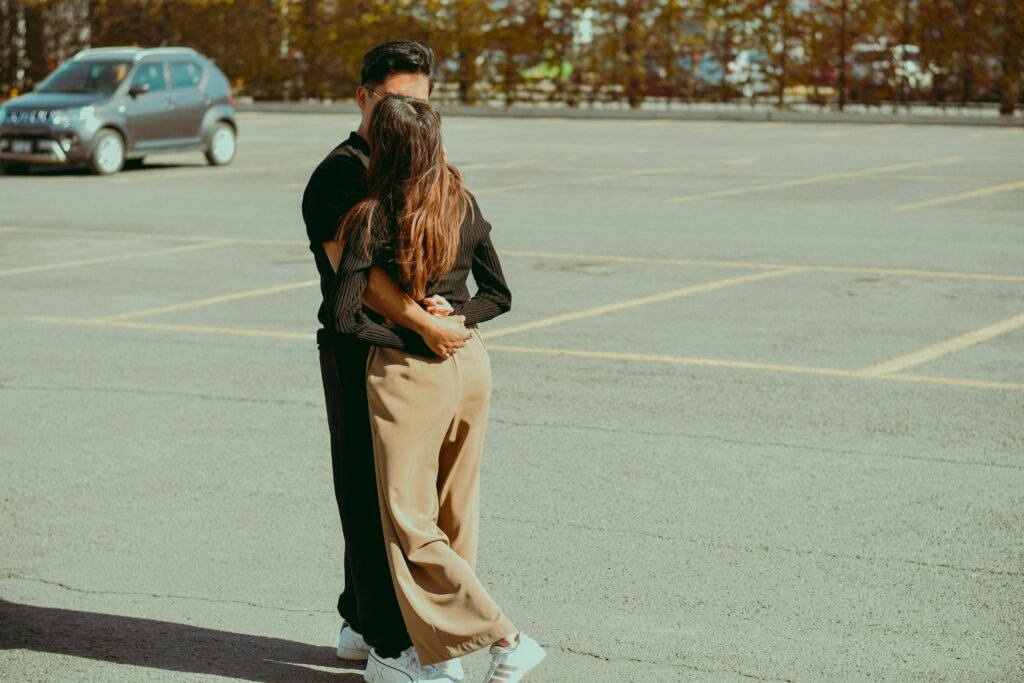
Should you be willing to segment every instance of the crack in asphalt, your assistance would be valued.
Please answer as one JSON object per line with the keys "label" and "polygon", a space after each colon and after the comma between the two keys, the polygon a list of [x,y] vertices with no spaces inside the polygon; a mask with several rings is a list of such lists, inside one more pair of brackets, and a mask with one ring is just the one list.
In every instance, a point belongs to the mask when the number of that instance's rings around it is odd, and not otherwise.
{"label": "crack in asphalt", "polygon": [[811,445],[781,442],[760,441],[725,437],[717,435],[700,434],[672,431],[652,431],[594,425],[573,425],[525,422],[493,417],[489,420],[499,424],[520,427],[536,427],[552,429],[572,429],[584,431],[596,431],[649,436],[665,436],[714,441],[742,445],[780,447],[841,455],[863,455],[888,459],[902,459],[972,466],[981,466],[1020,470],[1024,470],[1024,465],[1016,465],[1007,463],[966,461],[954,459],[900,454],[889,454],[851,449],[838,449]]}
{"label": "crack in asphalt", "polygon": [[482,518],[499,520],[545,527],[567,527],[585,530],[626,535],[633,537],[640,536],[669,541],[684,541],[715,548],[724,548],[746,552],[784,552],[792,554],[808,556],[821,556],[838,559],[885,563],[902,563],[938,569],[946,569],[967,573],[981,573],[996,576],[1024,577],[1024,572],[980,567],[973,567],[911,559],[882,557],[867,555],[834,553],[826,551],[759,544],[755,546],[724,543],[707,537],[691,536],[673,536],[640,530],[607,528],[569,522],[556,522],[517,518],[499,515],[485,514]]}
{"label": "crack in asphalt", "polygon": [[[9,572],[0,575],[0,580],[18,580],[39,583],[56,587],[73,592],[91,595],[116,595],[197,601],[218,604],[235,604],[269,610],[313,615],[318,614],[334,614],[334,610],[314,610],[287,608],[245,601],[217,599],[195,596],[187,596],[134,591],[119,591],[84,589],[61,582]],[[547,649],[554,649],[573,654],[595,658],[609,662],[632,662],[667,666],[711,673],[734,673],[738,675],[764,681],[785,681],[792,683],[789,679],[768,679],[737,671],[706,669],[691,665],[626,657],[608,657],[564,646],[547,645]]]}
{"label": "crack in asphalt", "polygon": [[787,683],[795,683],[793,679],[783,678],[766,678],[740,671],[728,669],[715,669],[699,667],[694,665],[672,662],[655,661],[626,657],[607,657],[598,654],[563,646],[554,646],[554,648],[569,653],[593,658],[608,662],[617,662],[621,661],[648,664],[664,665],[670,667],[698,671],[704,673],[728,673],[761,681],[779,681]]}
{"label": "crack in asphalt", "polygon": [[206,597],[131,591],[119,591],[84,589],[56,581],[14,573],[6,572],[0,576],[0,580],[19,580],[39,583],[54,586],[77,593],[95,595],[115,595],[198,601],[217,604],[235,604],[276,611],[307,614],[333,614],[332,610],[319,610],[291,608],[262,604],[248,601],[210,598]]}
{"label": "crack in asphalt", "polygon": [[44,385],[10,384],[0,383],[0,389],[22,390],[29,391],[82,392],[117,393],[141,395],[153,395],[192,398],[205,400],[262,403],[281,405],[292,405],[318,408],[322,407],[322,403],[310,401],[232,396],[187,392],[115,387],[48,386]]}
{"label": "crack in asphalt", "polygon": [[[595,431],[650,436],[664,436],[713,441],[741,445],[777,447],[840,455],[861,455],[886,459],[899,459],[969,466],[979,466],[1018,470],[1024,470],[1024,465],[983,461],[979,462],[945,458],[899,454],[888,454],[852,449],[840,449],[793,443],[749,440],[732,438],[716,435],[606,427],[598,425],[571,425],[515,421],[491,416],[490,420],[495,423],[515,427],[535,427],[551,429],[572,429],[582,431]],[[180,397],[216,401],[260,403],[321,408],[321,402],[295,400],[230,396],[200,393],[113,387],[54,386],[0,383],[0,389],[34,391],[121,393],[126,394]]]}

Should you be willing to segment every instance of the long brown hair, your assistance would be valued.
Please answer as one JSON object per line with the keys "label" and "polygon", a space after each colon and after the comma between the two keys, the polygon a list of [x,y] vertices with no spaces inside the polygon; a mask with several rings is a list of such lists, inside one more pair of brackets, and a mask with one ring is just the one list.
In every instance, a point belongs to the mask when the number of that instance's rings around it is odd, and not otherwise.
{"label": "long brown hair", "polygon": [[394,245],[400,283],[413,299],[420,300],[425,297],[428,284],[437,281],[453,268],[458,250],[460,227],[468,211],[472,212],[472,203],[462,184],[461,173],[446,161],[442,142],[440,114],[426,103],[418,99],[388,94],[376,106],[368,134],[371,153],[366,176],[367,198],[348,211],[336,238],[344,244],[355,230],[364,225],[368,227],[363,247],[369,251],[372,240],[388,239],[389,228],[397,222],[397,238]]}

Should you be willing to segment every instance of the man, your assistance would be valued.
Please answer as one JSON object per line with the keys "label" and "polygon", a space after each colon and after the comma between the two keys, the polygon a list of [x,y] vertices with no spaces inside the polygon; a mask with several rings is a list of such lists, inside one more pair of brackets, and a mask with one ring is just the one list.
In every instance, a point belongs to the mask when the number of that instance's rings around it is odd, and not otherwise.
{"label": "man", "polygon": [[[339,658],[368,661],[364,679],[370,683],[415,683],[428,680],[459,681],[463,676],[457,659],[445,666],[421,666],[413,649],[398,605],[387,560],[376,488],[374,458],[366,394],[367,344],[335,333],[327,304],[341,248],[334,240],[339,226],[349,209],[366,197],[364,177],[369,155],[368,132],[376,104],[385,94],[399,94],[427,101],[433,85],[434,56],[429,47],[414,41],[392,41],[373,48],[364,56],[356,99],[362,114],[360,127],[326,157],[312,174],[303,196],[302,213],[321,282],[322,302],[318,315],[321,326],[317,334],[330,437],[335,492],[345,541],[344,562],[345,584],[336,606],[343,620],[337,650]],[[469,336],[459,316],[443,317],[451,310],[443,300],[426,300],[427,310],[411,300],[384,272],[374,269],[362,301],[370,310],[403,326],[414,348],[445,357],[463,346]]]}

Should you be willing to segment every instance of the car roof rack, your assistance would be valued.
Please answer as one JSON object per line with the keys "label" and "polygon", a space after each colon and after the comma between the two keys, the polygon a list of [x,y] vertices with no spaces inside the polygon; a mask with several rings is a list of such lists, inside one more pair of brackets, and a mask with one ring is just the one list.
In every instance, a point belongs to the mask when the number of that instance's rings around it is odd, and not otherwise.
{"label": "car roof rack", "polygon": [[143,48],[136,46],[114,46],[83,49],[74,55],[73,59],[118,55],[131,58],[137,61],[149,56],[170,55],[199,55],[193,48],[174,46],[151,48]]}

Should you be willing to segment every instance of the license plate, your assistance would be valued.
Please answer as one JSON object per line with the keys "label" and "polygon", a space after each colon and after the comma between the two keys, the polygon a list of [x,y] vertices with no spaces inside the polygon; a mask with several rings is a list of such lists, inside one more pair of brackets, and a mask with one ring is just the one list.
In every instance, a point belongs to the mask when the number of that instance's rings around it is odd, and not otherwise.
{"label": "license plate", "polygon": [[32,153],[32,140],[14,140],[12,144],[12,153],[28,154]]}

